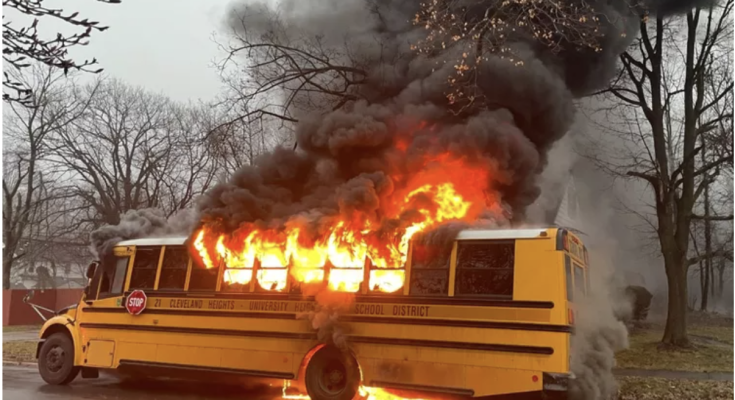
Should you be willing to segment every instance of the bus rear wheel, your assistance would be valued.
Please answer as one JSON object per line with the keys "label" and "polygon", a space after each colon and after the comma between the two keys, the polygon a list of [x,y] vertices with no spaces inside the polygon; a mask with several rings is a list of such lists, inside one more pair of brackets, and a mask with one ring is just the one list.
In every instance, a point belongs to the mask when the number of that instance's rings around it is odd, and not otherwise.
{"label": "bus rear wheel", "polygon": [[38,361],[39,372],[43,380],[49,384],[54,385],[65,385],[74,380],[79,372],[79,367],[74,366],[74,348],[72,340],[67,334],[59,332],[53,334],[47,338],[40,349]]}
{"label": "bus rear wheel", "polygon": [[317,351],[310,360],[305,372],[305,384],[308,395],[314,400],[352,400],[359,390],[360,380],[360,372],[356,360],[349,354],[332,347],[326,347]]}

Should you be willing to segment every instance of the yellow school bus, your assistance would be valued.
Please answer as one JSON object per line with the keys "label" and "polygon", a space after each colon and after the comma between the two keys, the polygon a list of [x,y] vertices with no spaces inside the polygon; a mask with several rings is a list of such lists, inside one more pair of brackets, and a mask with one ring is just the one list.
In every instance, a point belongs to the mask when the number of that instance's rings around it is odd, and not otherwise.
{"label": "yellow school bus", "polygon": [[[314,297],[302,294],[298,285],[289,283],[282,291],[263,290],[257,282],[237,288],[225,282],[228,265],[205,269],[193,260],[185,238],[152,238],[124,241],[88,272],[91,280],[79,304],[60,311],[42,327],[37,355],[40,374],[49,384],[67,384],[81,372],[83,377],[96,377],[100,369],[171,375],[189,373],[244,377],[269,381],[309,395],[312,399],[349,400],[377,389],[430,397],[477,397],[518,394],[565,398],[570,379],[570,340],[574,317],[572,303],[575,297],[585,295],[587,284],[587,251],[578,236],[565,229],[463,230],[449,246],[411,245],[405,268],[405,285],[394,293],[382,293],[362,284],[357,293],[344,295],[347,309],[337,317],[337,329],[315,332],[314,313],[320,310]],[[366,262],[365,275],[370,276],[370,265]],[[336,331],[345,342],[335,339]]]}

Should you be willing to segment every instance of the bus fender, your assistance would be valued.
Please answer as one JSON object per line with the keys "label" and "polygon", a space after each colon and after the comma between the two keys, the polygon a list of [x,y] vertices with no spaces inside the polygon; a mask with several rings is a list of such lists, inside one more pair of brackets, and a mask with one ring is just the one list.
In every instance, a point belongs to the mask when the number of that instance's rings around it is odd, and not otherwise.
{"label": "bus fender", "polygon": [[64,315],[58,315],[47,320],[42,327],[39,333],[39,339],[36,352],[36,359],[39,356],[41,347],[46,339],[53,334],[60,332],[63,332],[69,335],[74,345],[75,353],[74,365],[81,365],[82,355],[79,336],[75,328],[75,321],[68,316]]}
{"label": "bus fender", "polygon": [[304,374],[309,361],[314,354],[319,350],[325,346],[325,344],[318,344],[310,349],[302,358],[301,362],[298,367],[296,371],[293,371],[295,377],[298,382],[302,383]]}

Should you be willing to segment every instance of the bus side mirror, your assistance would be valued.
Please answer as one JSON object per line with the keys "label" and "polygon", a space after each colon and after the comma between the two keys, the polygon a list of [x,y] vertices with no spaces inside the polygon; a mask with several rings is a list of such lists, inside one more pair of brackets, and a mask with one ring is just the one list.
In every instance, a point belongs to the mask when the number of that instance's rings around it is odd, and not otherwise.
{"label": "bus side mirror", "polygon": [[92,279],[98,266],[98,262],[92,262],[88,267],[86,272],[86,276],[88,279]]}
{"label": "bus side mirror", "polygon": [[30,290],[22,299],[23,303],[26,303],[32,299],[35,293],[35,291],[34,290]]}

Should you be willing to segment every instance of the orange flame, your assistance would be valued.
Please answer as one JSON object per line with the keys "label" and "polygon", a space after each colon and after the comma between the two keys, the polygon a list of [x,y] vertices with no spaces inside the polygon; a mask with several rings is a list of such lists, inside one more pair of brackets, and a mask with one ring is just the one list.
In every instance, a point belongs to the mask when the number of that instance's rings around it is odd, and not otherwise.
{"label": "orange flame", "polygon": [[[358,394],[357,398],[364,400],[422,400],[424,399],[412,398],[406,398],[398,396],[380,388],[364,386],[361,385],[358,390]],[[291,381],[285,379],[284,381],[282,392],[282,398],[290,400],[310,400],[310,396],[303,394],[288,394],[287,392],[291,385]]]}
{"label": "orange flame", "polygon": [[[206,225],[195,235],[194,246],[206,268],[213,268],[223,261],[227,269],[224,275],[224,282],[246,284],[252,280],[252,269],[256,270],[257,284],[264,290],[285,291],[289,273],[296,282],[325,284],[331,291],[360,292],[365,279],[369,290],[394,293],[403,288],[410,240],[417,234],[447,221],[475,219],[481,209],[496,203],[485,192],[489,170],[467,166],[460,160],[451,160],[446,156],[438,156],[425,162],[434,166],[417,175],[391,177],[399,189],[391,193],[389,198],[381,200],[380,218],[394,222],[383,224],[373,216],[359,213],[352,217],[340,217],[329,227],[320,229],[320,233],[311,233],[294,223],[287,223],[281,228],[263,228],[247,223],[229,235],[221,235],[212,227]],[[367,278],[364,269],[368,262],[373,266]]]}

